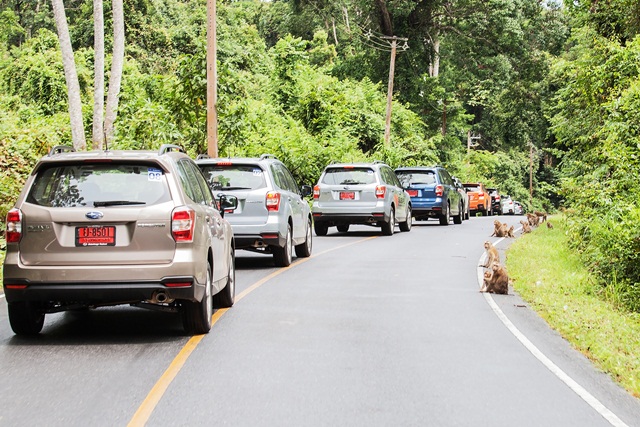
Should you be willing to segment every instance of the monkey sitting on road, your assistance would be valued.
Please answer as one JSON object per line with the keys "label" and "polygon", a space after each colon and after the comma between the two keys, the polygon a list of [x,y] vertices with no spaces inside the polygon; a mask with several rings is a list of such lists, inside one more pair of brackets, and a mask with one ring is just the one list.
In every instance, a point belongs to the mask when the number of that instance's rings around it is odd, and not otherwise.
{"label": "monkey sitting on road", "polygon": [[480,291],[485,292],[500,294],[508,294],[508,275],[505,268],[498,263],[494,263],[491,267],[491,271],[485,272],[484,276],[483,285]]}
{"label": "monkey sitting on road", "polygon": [[[514,231],[514,226],[512,225],[507,231],[507,237],[515,238]],[[505,227],[506,229],[506,225],[505,223]]]}
{"label": "monkey sitting on road", "polygon": [[492,235],[489,237],[506,237],[508,232],[506,223],[504,224],[497,220],[494,220],[494,231]]}
{"label": "monkey sitting on road", "polygon": [[485,241],[484,246],[486,253],[486,260],[484,265],[480,265],[483,267],[488,268],[495,262],[499,263],[500,261],[499,254],[497,250],[493,244],[489,241]]}
{"label": "monkey sitting on road", "polygon": [[550,221],[547,221],[547,228],[549,229],[553,229],[553,226]]}
{"label": "monkey sitting on road", "polygon": [[522,220],[520,222],[522,225],[522,232],[523,234],[532,232],[531,231],[531,227],[528,221]]}
{"label": "monkey sitting on road", "polygon": [[531,227],[534,227],[539,225],[540,218],[534,214],[528,213],[526,215],[529,223]]}

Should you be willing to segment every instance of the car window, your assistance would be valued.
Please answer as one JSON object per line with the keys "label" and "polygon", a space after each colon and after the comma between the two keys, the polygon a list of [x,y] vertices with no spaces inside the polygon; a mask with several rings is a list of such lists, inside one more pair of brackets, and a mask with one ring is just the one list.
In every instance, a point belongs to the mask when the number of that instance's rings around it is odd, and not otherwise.
{"label": "car window", "polygon": [[180,181],[188,197],[193,201],[197,203],[206,204],[205,198],[203,191],[198,182],[196,175],[190,165],[189,161],[185,160],[178,161],[178,168]]}
{"label": "car window", "polygon": [[297,194],[301,193],[300,192],[299,188],[294,178],[291,173],[286,167],[282,166],[281,166],[284,176],[288,183],[288,185],[291,191]]}
{"label": "car window", "polygon": [[283,165],[277,164],[272,164],[271,167],[275,182],[278,187],[284,190],[292,192],[297,193],[299,192],[296,184],[289,172]]}
{"label": "car window", "polygon": [[468,191],[475,192],[481,192],[482,190],[481,186],[472,184],[464,184],[464,186]]}
{"label": "car window", "polygon": [[27,198],[28,202],[42,206],[53,207],[103,206],[128,205],[151,205],[171,200],[163,170],[154,165],[125,163],[84,163],[76,165],[53,165],[39,171]]}
{"label": "car window", "polygon": [[435,171],[430,170],[426,171],[401,171],[396,173],[398,177],[405,187],[412,185],[426,185],[435,183],[436,181]]}
{"label": "car window", "polygon": [[376,182],[375,174],[373,168],[363,167],[346,167],[342,168],[331,168],[326,170],[321,182],[325,184],[334,185],[350,185],[371,184]]}
{"label": "car window", "polygon": [[214,191],[225,190],[254,190],[266,187],[264,172],[258,165],[238,165],[202,164],[200,167],[210,188]]}
{"label": "car window", "polygon": [[216,206],[218,205],[214,202],[214,198],[211,190],[204,178],[202,173],[198,167],[193,162],[188,162],[188,168],[191,169],[194,176],[202,192],[204,204],[212,206]]}
{"label": "car window", "polygon": [[441,176],[443,180],[443,183],[447,185],[454,185],[453,180],[447,170],[441,169],[440,172],[441,172]]}

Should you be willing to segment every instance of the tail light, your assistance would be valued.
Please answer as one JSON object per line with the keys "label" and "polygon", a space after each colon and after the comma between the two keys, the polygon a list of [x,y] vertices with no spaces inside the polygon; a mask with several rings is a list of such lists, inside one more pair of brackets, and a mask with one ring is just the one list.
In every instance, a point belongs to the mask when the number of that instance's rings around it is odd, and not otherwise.
{"label": "tail light", "polygon": [[444,186],[442,185],[436,185],[435,190],[435,192],[436,196],[440,197],[443,196],[444,190]]}
{"label": "tail light", "polygon": [[377,198],[380,199],[384,198],[385,196],[386,190],[386,186],[381,185],[377,185],[379,186],[376,186],[376,190],[375,193]]}
{"label": "tail light", "polygon": [[280,201],[281,197],[280,193],[276,192],[268,192],[266,195],[266,202],[265,200],[267,211],[273,211],[277,212],[279,209]]}
{"label": "tail light", "polygon": [[6,224],[5,239],[7,243],[16,243],[21,240],[22,232],[22,214],[20,210],[14,208],[7,213]]}
{"label": "tail light", "polygon": [[315,199],[319,199],[320,195],[320,188],[317,184],[313,189],[313,198]]}
{"label": "tail light", "polygon": [[484,197],[484,193],[483,192],[479,192],[478,195],[479,198],[483,198]]}
{"label": "tail light", "polygon": [[195,210],[185,207],[175,208],[172,214],[172,218],[171,229],[173,238],[177,242],[192,242],[194,237],[195,219]]}

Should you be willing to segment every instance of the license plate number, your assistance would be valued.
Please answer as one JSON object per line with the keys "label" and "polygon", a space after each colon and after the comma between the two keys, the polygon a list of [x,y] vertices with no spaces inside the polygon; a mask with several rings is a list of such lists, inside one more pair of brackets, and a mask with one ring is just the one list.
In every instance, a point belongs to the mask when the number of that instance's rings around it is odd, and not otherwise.
{"label": "license plate number", "polygon": [[342,191],[344,192],[340,192],[340,200],[354,200],[355,198],[355,192],[346,192]]}
{"label": "license plate number", "polygon": [[75,246],[115,246],[115,226],[91,226],[89,227],[76,227],[75,238]]}
{"label": "license plate number", "polygon": [[418,195],[418,190],[407,190],[407,194],[408,193],[410,197],[417,197]]}

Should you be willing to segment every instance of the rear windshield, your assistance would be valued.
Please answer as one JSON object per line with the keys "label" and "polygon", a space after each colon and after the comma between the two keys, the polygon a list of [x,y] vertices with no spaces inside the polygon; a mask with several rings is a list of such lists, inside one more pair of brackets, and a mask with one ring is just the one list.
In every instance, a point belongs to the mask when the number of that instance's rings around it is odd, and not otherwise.
{"label": "rear windshield", "polygon": [[464,184],[464,186],[468,191],[473,192],[480,192],[482,191],[481,187],[473,184]]}
{"label": "rear windshield", "polygon": [[64,165],[48,167],[39,171],[27,197],[28,202],[42,206],[51,207],[79,207],[86,206],[91,207],[137,205],[151,205],[171,200],[164,174],[161,169],[149,165],[135,164],[101,163],[95,164],[86,163],[79,165]]}
{"label": "rear windshield", "polygon": [[402,183],[403,187],[408,187],[412,185],[425,185],[432,184],[436,183],[436,177],[434,171],[397,171],[396,174]]}
{"label": "rear windshield", "polygon": [[229,190],[254,190],[266,187],[264,172],[258,165],[199,165],[212,191]]}
{"label": "rear windshield", "polygon": [[375,173],[373,169],[364,167],[365,168],[359,168],[356,167],[352,168],[335,168],[327,169],[322,179],[322,183],[330,185],[348,185],[371,184],[376,182]]}

